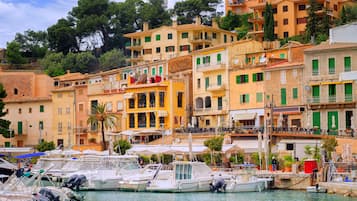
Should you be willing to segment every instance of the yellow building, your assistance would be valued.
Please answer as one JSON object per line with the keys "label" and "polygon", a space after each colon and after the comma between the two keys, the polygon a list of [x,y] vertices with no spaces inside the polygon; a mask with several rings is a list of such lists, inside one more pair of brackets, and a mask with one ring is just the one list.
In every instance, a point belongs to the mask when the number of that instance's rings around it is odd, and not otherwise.
{"label": "yellow building", "polygon": [[123,134],[132,136],[131,143],[148,142],[155,140],[163,135],[169,135],[173,133],[175,129],[182,127],[186,121],[185,117],[186,105],[184,97],[185,86],[183,80],[156,80],[155,82],[147,83],[144,75],[139,82],[129,84],[124,95],[125,100],[126,122],[127,130],[123,132]]}
{"label": "yellow building", "polygon": [[11,121],[10,130],[14,132],[15,136],[14,138],[4,138],[0,135],[0,146],[10,147],[10,145],[20,147],[37,145],[40,140],[52,141],[52,105],[50,92],[53,87],[53,79],[44,74],[32,72],[16,71],[0,71],[0,83],[2,83],[7,93],[7,97],[3,100],[5,104],[5,109],[7,113],[4,118],[5,119]]}
{"label": "yellow building", "polygon": [[229,116],[229,111],[231,110],[232,102],[236,101],[236,91],[232,91],[231,75],[230,69],[236,67],[240,67],[245,58],[244,54],[251,51],[262,50],[262,44],[259,42],[248,40],[246,41],[240,41],[230,44],[222,45],[197,51],[193,52],[193,114],[194,118],[191,120],[191,124],[196,127],[210,129],[212,131],[219,127],[230,127],[232,122]]}
{"label": "yellow building", "polygon": [[196,17],[196,24],[187,24],[179,25],[174,20],[172,26],[164,26],[154,29],[149,29],[148,23],[144,23],[142,31],[123,35],[131,40],[130,44],[125,47],[131,51],[131,65],[139,64],[147,61],[151,62],[161,60],[167,60],[174,57],[187,55],[192,51],[214,46],[225,43],[229,43],[237,40],[237,34],[229,31],[223,30],[219,28],[215,21],[212,26],[201,25],[200,17]]}

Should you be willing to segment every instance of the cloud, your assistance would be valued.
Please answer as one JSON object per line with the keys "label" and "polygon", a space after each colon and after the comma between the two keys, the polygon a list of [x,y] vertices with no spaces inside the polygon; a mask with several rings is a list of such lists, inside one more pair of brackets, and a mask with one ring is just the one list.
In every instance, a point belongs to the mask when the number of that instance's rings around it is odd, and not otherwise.
{"label": "cloud", "polygon": [[26,30],[31,29],[35,31],[46,30],[50,26],[56,23],[58,19],[66,17],[68,13],[73,7],[77,5],[77,0],[52,0],[44,1],[40,0],[22,1],[12,1],[0,0],[0,47],[6,47],[6,42],[12,41],[17,33],[22,33]]}

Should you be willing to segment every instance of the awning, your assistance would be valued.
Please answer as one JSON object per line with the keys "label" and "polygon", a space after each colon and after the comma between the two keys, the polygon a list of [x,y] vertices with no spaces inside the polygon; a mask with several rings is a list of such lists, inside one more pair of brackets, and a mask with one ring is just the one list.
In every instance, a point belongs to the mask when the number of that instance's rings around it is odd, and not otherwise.
{"label": "awning", "polygon": [[[258,140],[234,140],[232,144],[233,144],[237,146],[241,149],[244,150],[244,153],[251,153],[258,152],[259,148],[258,146],[259,146]],[[261,148],[263,152],[265,146],[264,145],[264,140],[262,143],[262,147]]]}
{"label": "awning", "polygon": [[255,119],[257,113],[242,113],[240,114],[236,114],[234,115],[234,119],[235,121],[244,120],[251,120]]}
{"label": "awning", "polygon": [[130,93],[126,93],[123,95],[124,99],[130,99],[134,98],[134,93],[132,92],[128,92]]}
{"label": "awning", "polygon": [[168,112],[166,111],[158,111],[157,113],[158,117],[167,117],[168,116]]}
{"label": "awning", "polygon": [[16,159],[21,159],[28,158],[37,157],[45,155],[47,155],[43,152],[38,152],[34,153],[26,154],[15,156]]}

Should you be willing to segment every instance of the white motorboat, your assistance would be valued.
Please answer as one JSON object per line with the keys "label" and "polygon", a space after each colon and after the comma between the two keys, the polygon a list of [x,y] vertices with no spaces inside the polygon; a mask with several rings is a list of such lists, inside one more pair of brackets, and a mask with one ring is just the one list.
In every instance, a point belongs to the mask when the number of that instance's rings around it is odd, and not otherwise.
{"label": "white motorboat", "polygon": [[200,162],[193,162],[177,161],[172,163],[173,167],[173,170],[160,170],[154,179],[149,183],[147,187],[147,191],[160,192],[202,192],[210,190],[210,185],[213,179],[213,173],[211,169],[204,163]]}
{"label": "white motorboat", "polygon": [[148,184],[151,180],[155,179],[155,178],[162,167],[162,164],[149,164],[144,167],[144,168],[139,170],[136,174],[123,175],[123,179],[119,182],[119,188],[120,190],[129,191],[145,191]]}
{"label": "white motorboat", "polygon": [[233,192],[231,193],[240,192],[260,192],[266,189],[268,185],[268,182],[272,180],[270,179],[264,179],[249,175],[241,175],[234,177],[226,182],[225,192]]}

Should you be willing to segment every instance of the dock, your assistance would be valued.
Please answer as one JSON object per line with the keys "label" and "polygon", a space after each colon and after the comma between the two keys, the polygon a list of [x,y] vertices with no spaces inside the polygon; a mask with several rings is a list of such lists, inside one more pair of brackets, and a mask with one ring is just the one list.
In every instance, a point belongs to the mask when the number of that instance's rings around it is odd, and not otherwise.
{"label": "dock", "polygon": [[327,189],[327,193],[334,194],[339,194],[344,196],[357,197],[357,182],[319,182],[319,185]]}

